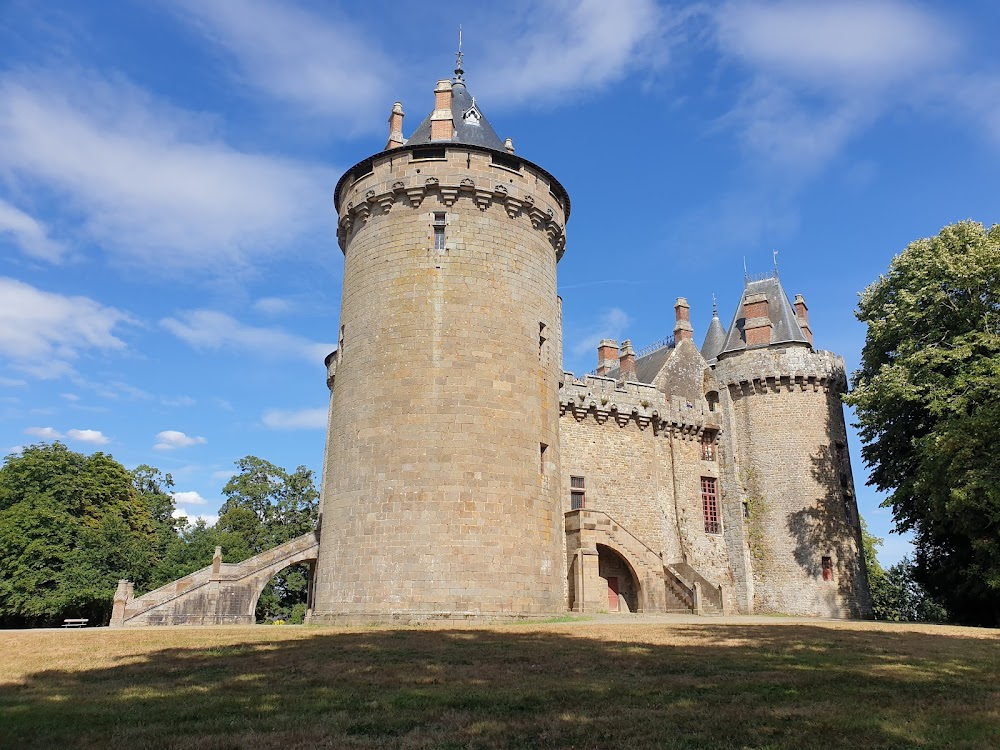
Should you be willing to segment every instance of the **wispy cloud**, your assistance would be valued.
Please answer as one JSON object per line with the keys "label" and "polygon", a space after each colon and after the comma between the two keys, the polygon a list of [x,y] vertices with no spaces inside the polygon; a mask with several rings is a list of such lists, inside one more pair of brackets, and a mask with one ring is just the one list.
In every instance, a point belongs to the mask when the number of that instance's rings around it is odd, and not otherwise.
{"label": "wispy cloud", "polygon": [[[0,78],[0,167],[32,184],[58,191],[83,218],[85,231],[103,247],[136,263],[154,263],[163,270],[236,268],[250,259],[280,251],[330,220],[326,199],[336,174],[329,169],[233,148],[212,133],[212,122],[157,101],[127,82],[94,76],[57,73],[8,74]],[[20,218],[20,237],[31,237],[33,229]]]}
{"label": "wispy cloud", "polygon": [[327,410],[323,408],[313,408],[309,409],[293,410],[270,409],[263,414],[262,421],[265,426],[274,429],[288,430],[301,429],[321,429],[327,427]]}
{"label": "wispy cloud", "polygon": [[135,322],[129,314],[82,296],[66,296],[41,290],[15,279],[0,277],[0,353],[9,357],[16,367],[45,380],[73,373],[72,362],[84,352],[93,350],[104,351],[125,349],[125,343],[114,334],[121,325]]}
{"label": "wispy cloud", "polygon": [[153,447],[156,450],[172,450],[180,448],[184,448],[199,444],[204,444],[208,440],[204,437],[187,436],[184,432],[173,430],[160,431],[156,436],[156,441]]}
{"label": "wispy cloud", "polygon": [[64,435],[53,427],[29,427],[24,430],[24,433],[28,435],[46,440],[56,440],[62,438]]}
{"label": "wispy cloud", "polygon": [[275,297],[266,297],[258,300],[254,303],[254,309],[266,315],[278,315],[289,311],[292,306],[288,300]]}
{"label": "wispy cloud", "polygon": [[329,9],[321,15],[288,4],[253,0],[234,2],[202,2],[198,0],[181,0],[175,9],[195,28],[231,55],[238,69],[237,80],[275,99],[293,104],[304,112],[332,117],[354,127],[369,128],[381,119],[374,116],[386,108],[387,95],[385,85],[391,66],[370,33]]}
{"label": "wispy cloud", "polygon": [[539,92],[545,92],[546,102],[577,92],[601,89],[624,76],[629,69],[641,65],[655,64],[663,58],[666,47],[661,38],[667,22],[664,13],[653,0],[628,0],[612,3],[601,0],[560,0],[530,7],[502,37],[502,44],[497,41],[488,61],[476,75],[476,88],[486,100],[497,101],[538,103]]}
{"label": "wispy cloud", "polygon": [[209,310],[194,310],[180,313],[177,317],[166,318],[160,321],[161,325],[180,339],[198,349],[247,351],[269,358],[294,357],[319,363],[336,345],[314,342],[278,328],[271,328],[248,326],[221,312]]}
{"label": "wispy cloud", "polygon": [[36,219],[0,198],[0,236],[7,235],[11,236],[18,247],[24,254],[35,258],[51,262],[56,262],[62,259],[66,249],[62,244],[51,239],[46,227]]}
{"label": "wispy cloud", "polygon": [[631,321],[629,315],[623,310],[617,307],[613,307],[602,312],[599,318],[590,326],[589,331],[580,338],[572,346],[571,350],[576,357],[591,352],[596,356],[596,348],[602,339],[610,339],[619,340]]}

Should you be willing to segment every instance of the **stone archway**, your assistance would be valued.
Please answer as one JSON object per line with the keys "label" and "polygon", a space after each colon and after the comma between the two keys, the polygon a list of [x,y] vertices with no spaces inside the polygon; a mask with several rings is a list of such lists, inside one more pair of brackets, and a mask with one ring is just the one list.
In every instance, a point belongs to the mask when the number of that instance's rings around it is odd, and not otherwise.
{"label": "stone archway", "polygon": [[644,592],[639,580],[631,564],[620,552],[609,546],[600,543],[596,545],[598,556],[598,576],[607,582],[608,598],[608,610],[614,612],[638,612],[643,610]]}

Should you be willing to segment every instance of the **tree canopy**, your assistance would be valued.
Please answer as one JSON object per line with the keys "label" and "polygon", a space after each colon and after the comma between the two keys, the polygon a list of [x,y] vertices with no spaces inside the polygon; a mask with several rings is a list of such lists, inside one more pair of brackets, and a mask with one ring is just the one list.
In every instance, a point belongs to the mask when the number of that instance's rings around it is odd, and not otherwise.
{"label": "tree canopy", "polygon": [[967,220],[944,228],[936,237],[914,241],[892,261],[888,272],[862,292],[856,316],[868,326],[861,366],[853,375],[853,391],[845,400],[855,408],[871,485],[889,493],[884,504],[892,508],[897,529],[915,533],[915,565],[911,575],[960,622],[1000,626],[1000,387],[1000,225],[989,228]]}

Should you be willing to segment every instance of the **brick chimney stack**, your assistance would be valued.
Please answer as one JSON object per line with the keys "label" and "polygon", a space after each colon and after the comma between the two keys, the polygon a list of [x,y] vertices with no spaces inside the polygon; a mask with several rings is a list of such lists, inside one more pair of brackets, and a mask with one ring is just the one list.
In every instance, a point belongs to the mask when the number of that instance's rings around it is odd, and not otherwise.
{"label": "brick chimney stack", "polygon": [[394,102],[389,119],[389,135],[387,143],[384,150],[388,150],[400,147],[405,143],[402,130],[404,115],[401,102]]}
{"label": "brick chimney stack", "polygon": [[768,312],[769,303],[765,294],[753,294],[745,296],[743,315],[745,320],[744,327],[745,338],[747,347],[770,345],[772,324]]}
{"label": "brick chimney stack", "polygon": [[618,381],[637,381],[635,362],[635,354],[629,339],[622,342],[620,354],[619,367],[620,365]]}
{"label": "brick chimney stack", "polygon": [[602,377],[606,375],[609,370],[619,366],[619,347],[616,341],[609,339],[604,339],[599,343],[598,350],[598,362],[597,375]]}
{"label": "brick chimney stack", "polygon": [[686,299],[682,297],[678,297],[675,304],[675,321],[674,334],[675,344],[683,340],[693,340],[693,328],[690,322],[690,307]]}
{"label": "brick chimney stack", "polygon": [[797,322],[811,346],[813,344],[813,338],[808,316],[808,310],[803,295],[797,294],[794,301]]}
{"label": "brick chimney stack", "polygon": [[446,140],[452,140],[455,131],[452,110],[452,82],[447,79],[438,81],[435,91],[435,109],[431,116],[431,141]]}

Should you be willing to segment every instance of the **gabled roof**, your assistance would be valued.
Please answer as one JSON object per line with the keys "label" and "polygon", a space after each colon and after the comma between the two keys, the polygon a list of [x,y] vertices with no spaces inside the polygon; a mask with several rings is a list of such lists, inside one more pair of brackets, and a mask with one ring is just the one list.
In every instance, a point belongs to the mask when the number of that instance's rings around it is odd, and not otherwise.
{"label": "gabled roof", "polygon": [[[661,369],[674,348],[674,344],[670,343],[635,359],[636,382],[651,384]],[[609,369],[605,376],[611,378],[618,378],[620,371],[620,367],[614,367]]]}
{"label": "gabled roof", "polygon": [[745,281],[745,288],[722,347],[717,356],[746,349],[744,329],[745,320],[743,314],[745,301],[748,296],[764,294],[768,303],[768,316],[771,322],[771,345],[794,343],[809,345],[808,340],[797,323],[795,312],[776,274],[762,279]]}
{"label": "gabled roof", "polygon": [[[455,136],[447,142],[454,144],[467,144],[485,147],[499,151],[504,151],[504,145],[495,132],[462,80],[456,80],[452,87],[452,113],[455,129]],[[407,141],[407,145],[431,144],[431,114],[429,114]]]}
{"label": "gabled roof", "polygon": [[726,335],[726,331],[721,322],[718,316],[717,310],[713,309],[713,316],[700,351],[704,359],[710,364],[714,364],[725,343]]}

